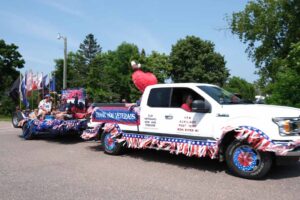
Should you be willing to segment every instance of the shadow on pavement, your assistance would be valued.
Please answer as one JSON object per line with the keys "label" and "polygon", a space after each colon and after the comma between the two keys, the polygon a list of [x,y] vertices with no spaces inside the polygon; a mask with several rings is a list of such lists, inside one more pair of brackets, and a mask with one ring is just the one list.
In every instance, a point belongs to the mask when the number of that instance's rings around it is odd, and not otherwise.
{"label": "shadow on pavement", "polygon": [[[170,152],[145,149],[147,150],[131,149],[125,149],[124,152],[120,156],[143,160],[149,162],[156,162],[168,164],[175,165],[184,169],[198,169],[198,170],[214,172],[215,173],[224,171],[229,174],[225,162],[220,162],[217,160],[213,160],[207,157],[205,158],[188,157],[183,155],[177,155],[168,153]],[[300,162],[296,163],[298,164],[283,166],[274,166],[270,171],[268,175],[262,180],[273,179],[282,179],[296,177],[300,177]],[[44,135],[40,135],[32,140],[44,140],[48,142],[53,142],[63,144],[76,144],[85,141],[77,135],[65,135],[61,136],[57,135],[46,134]],[[94,151],[100,151],[104,153],[103,147],[99,141],[94,141],[96,145],[88,146],[87,149]],[[18,136],[23,140],[22,134]]]}
{"label": "shadow on pavement", "polygon": [[274,166],[271,170],[269,174],[266,178],[269,179],[281,179],[288,178],[299,177],[300,175],[300,162],[299,162],[296,164],[284,166]]}
{"label": "shadow on pavement", "polygon": [[[217,160],[213,160],[209,158],[201,158],[201,159],[194,157],[188,157],[183,155],[179,155],[171,154],[168,152],[164,151],[160,151],[148,149],[144,150],[134,149],[124,149],[124,152],[120,155],[119,156],[125,157],[129,157],[135,159],[141,159],[148,162],[156,162],[168,164],[173,165],[175,165],[184,169],[190,169],[190,168],[204,171],[208,171],[216,173],[219,172],[226,170],[226,166],[225,163],[221,163]],[[96,151],[101,151],[104,153],[103,147],[102,147],[101,143],[96,144],[98,145],[87,147],[91,150]]]}
{"label": "shadow on pavement", "polygon": [[[125,149],[123,154],[119,155],[123,157],[128,157],[136,159],[140,159],[149,162],[157,162],[166,164],[175,165],[184,169],[197,169],[203,171],[209,171],[215,173],[224,171],[228,174],[232,176],[228,170],[225,162],[220,162],[217,160],[213,160],[207,157],[205,158],[188,157],[183,155],[179,155],[171,154],[165,151],[159,151],[147,149],[146,150],[132,149]],[[282,179],[296,177],[300,177],[300,162],[296,163],[298,164],[283,166],[273,166],[268,175],[261,180],[274,179]],[[104,153],[103,147],[100,142],[96,144],[98,145],[90,146],[87,148],[94,151],[100,151]]]}
{"label": "shadow on pavement", "polygon": [[86,147],[88,149],[94,151],[100,151],[104,153],[104,150],[101,144],[101,142],[97,141],[94,140],[95,144],[94,146],[90,146]]}
{"label": "shadow on pavement", "polygon": [[128,149],[128,150],[125,155],[136,159],[140,159],[144,160],[148,162],[157,162],[174,165],[178,166],[184,169],[196,169],[204,171],[208,171],[216,173],[219,172],[226,170],[226,166],[225,163],[222,163],[217,160],[213,160],[207,157],[203,158],[192,157],[188,157],[183,155],[170,154],[170,153],[165,151],[149,150],[136,150]]}
{"label": "shadow on pavement", "polygon": [[[80,138],[81,137],[75,134],[63,135],[62,135],[44,134],[43,135],[39,135],[34,137],[34,139],[32,139],[32,141],[37,140],[43,140],[49,142],[53,142],[63,144],[74,144],[82,142],[84,142],[84,140]],[[23,135],[19,135],[19,137],[25,141],[22,136]]]}

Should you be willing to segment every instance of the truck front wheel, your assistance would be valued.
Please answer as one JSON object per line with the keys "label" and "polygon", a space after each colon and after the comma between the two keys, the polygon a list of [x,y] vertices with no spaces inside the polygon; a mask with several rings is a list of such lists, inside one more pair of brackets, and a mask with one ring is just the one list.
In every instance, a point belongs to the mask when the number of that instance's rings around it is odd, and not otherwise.
{"label": "truck front wheel", "polygon": [[270,169],[272,165],[272,157],[270,153],[268,152],[264,152],[256,150],[250,145],[244,142],[235,140],[235,141],[231,143],[228,147],[226,151],[226,162],[229,169],[232,173],[238,176],[249,179],[258,179],[263,177],[267,174]]}
{"label": "truck front wheel", "polygon": [[120,154],[122,149],[122,145],[116,141],[116,138],[113,138],[111,134],[109,133],[104,133],[106,132],[102,133],[101,138],[101,142],[104,149],[104,150],[107,154],[116,155]]}

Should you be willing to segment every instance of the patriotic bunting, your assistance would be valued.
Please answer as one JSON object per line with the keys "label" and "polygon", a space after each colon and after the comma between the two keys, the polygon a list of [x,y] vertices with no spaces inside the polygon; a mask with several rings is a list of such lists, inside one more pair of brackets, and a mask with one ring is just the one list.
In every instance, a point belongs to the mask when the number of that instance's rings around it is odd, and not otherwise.
{"label": "patriotic bunting", "polygon": [[[106,123],[103,128],[103,131],[111,134],[115,138],[118,143],[122,143],[125,147],[129,148],[144,149],[150,149],[163,150],[168,151],[173,154],[182,154],[188,156],[204,157],[208,156],[212,159],[219,158],[219,147],[222,139],[227,133],[234,131],[235,133],[235,137],[237,140],[246,141],[256,149],[261,151],[265,151],[274,152],[281,155],[285,155],[287,152],[291,151],[295,148],[300,146],[300,141],[293,142],[287,143],[278,143],[271,141],[267,135],[261,131],[252,127],[246,126],[242,126],[236,129],[229,127],[224,128],[223,131],[225,131],[222,138],[220,140],[196,140],[163,136],[154,136],[142,134],[130,133],[126,133],[121,130],[118,124]],[[100,123],[99,125],[92,129],[85,130],[81,137],[84,139],[89,139],[95,137],[99,132],[99,130],[103,123]]]}

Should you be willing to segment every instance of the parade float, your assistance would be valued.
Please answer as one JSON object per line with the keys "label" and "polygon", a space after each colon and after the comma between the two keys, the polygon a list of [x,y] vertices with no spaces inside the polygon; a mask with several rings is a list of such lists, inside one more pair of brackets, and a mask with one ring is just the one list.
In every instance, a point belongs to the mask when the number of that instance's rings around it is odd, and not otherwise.
{"label": "parade float", "polygon": [[[46,115],[44,119],[40,119],[37,115],[32,112],[28,114],[19,111],[15,114],[20,116],[17,126],[22,128],[22,135],[25,140],[32,139],[39,135],[49,134],[56,135],[60,135],[73,134],[80,135],[84,129],[86,129],[87,120],[86,118],[87,114],[86,103],[86,96],[85,91],[82,87],[77,89],[69,89],[61,91],[60,99],[64,99],[66,104],[66,110],[68,110],[63,118],[56,118],[55,114]],[[33,114],[33,116],[30,115]]]}

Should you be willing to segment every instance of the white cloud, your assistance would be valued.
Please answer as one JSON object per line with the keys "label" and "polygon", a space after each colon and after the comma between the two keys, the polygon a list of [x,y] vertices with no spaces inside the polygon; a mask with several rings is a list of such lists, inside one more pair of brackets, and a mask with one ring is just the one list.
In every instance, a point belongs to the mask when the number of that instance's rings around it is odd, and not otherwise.
{"label": "white cloud", "polygon": [[22,15],[14,14],[10,12],[0,11],[0,23],[2,27],[6,30],[8,30],[14,34],[26,39],[18,43],[19,50],[26,62],[25,67],[20,71],[24,72],[25,70],[32,69],[35,71],[42,71],[46,73],[50,72],[53,68],[54,64],[53,60],[59,55],[63,56],[63,42],[56,39],[57,33],[61,30],[61,34],[68,36],[68,51],[72,50],[77,49],[79,45],[79,41],[73,38],[70,33],[66,32],[63,28],[58,27],[40,18]]}
{"label": "white cloud", "polygon": [[[57,38],[57,33],[61,31],[62,34],[66,34],[63,32],[63,28],[57,27],[54,25],[40,18],[35,17],[21,16],[14,14],[6,12],[1,12],[0,15],[0,21],[2,17],[2,23],[5,23],[9,28],[13,30],[13,32],[20,34],[25,34],[30,37],[49,41],[54,42],[58,42],[56,36]],[[71,37],[67,36],[68,38],[68,46],[72,48],[78,48],[79,44],[78,40],[75,39]]]}
{"label": "white cloud", "polygon": [[24,55],[25,60],[30,62],[35,63],[42,65],[49,65],[49,61],[47,61],[43,59],[32,57]]}
{"label": "white cloud", "polygon": [[43,1],[38,1],[41,3],[47,6],[49,6],[62,12],[67,14],[83,18],[85,18],[85,16],[82,10],[75,9],[73,5],[74,5],[74,1],[61,1],[49,0],[45,0]]}
{"label": "white cloud", "polygon": [[[135,32],[127,35],[129,35],[128,41],[132,41],[138,45],[140,47],[138,48],[143,48],[149,51],[154,51],[154,50],[160,52],[166,52],[166,50],[160,41],[149,31],[145,29],[141,28],[135,30],[137,31]],[[149,53],[151,52],[147,52]]]}
{"label": "white cloud", "polygon": [[26,17],[22,16],[19,16],[15,14],[2,12],[0,15],[4,18],[3,23],[7,23],[5,24],[12,29],[17,33],[21,33],[44,39],[50,40],[54,38],[55,38],[56,34],[57,34],[54,27],[44,22],[40,19],[30,19]]}
{"label": "white cloud", "polygon": [[107,30],[103,30],[102,33],[103,33],[115,43],[118,42],[118,46],[121,42],[126,41],[126,42],[135,44],[139,47],[140,51],[142,48],[146,50],[146,53],[151,53],[151,51],[157,51],[163,53],[167,53],[167,50],[161,41],[150,31],[144,27],[140,25],[128,25],[127,23],[127,26],[121,27],[117,30],[111,29]]}

